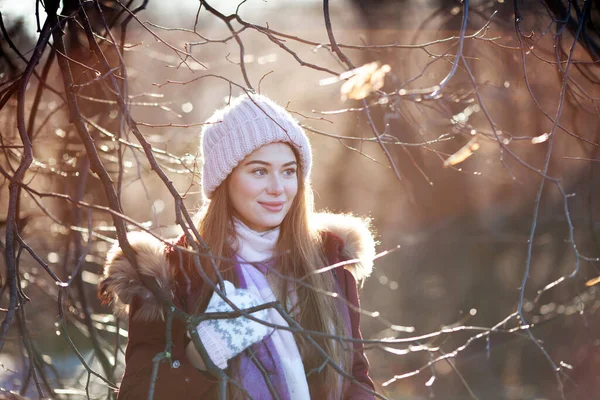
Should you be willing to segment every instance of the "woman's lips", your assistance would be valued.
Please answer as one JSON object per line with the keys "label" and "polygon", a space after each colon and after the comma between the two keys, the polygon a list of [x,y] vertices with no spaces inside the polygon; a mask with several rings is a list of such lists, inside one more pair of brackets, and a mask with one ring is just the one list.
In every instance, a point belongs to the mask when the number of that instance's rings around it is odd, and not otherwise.
{"label": "woman's lips", "polygon": [[284,204],[284,202],[260,202],[258,203],[268,211],[273,212],[278,212],[282,211]]}

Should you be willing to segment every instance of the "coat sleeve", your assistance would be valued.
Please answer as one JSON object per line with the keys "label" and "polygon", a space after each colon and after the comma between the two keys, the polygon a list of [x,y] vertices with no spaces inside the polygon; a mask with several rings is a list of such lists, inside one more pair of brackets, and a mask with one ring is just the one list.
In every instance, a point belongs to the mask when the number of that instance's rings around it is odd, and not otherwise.
{"label": "coat sleeve", "polygon": [[[374,399],[374,395],[365,390],[361,385],[374,390],[374,385],[369,375],[369,364],[364,352],[364,347],[362,342],[353,342],[352,375],[355,381],[350,383],[345,391],[344,400],[369,400]],[[360,314],[358,310],[360,307],[357,285],[356,281],[352,273],[345,269],[341,269],[341,276],[340,282],[346,298],[349,304],[353,306],[348,308],[350,318],[351,332],[353,338],[362,340],[362,335],[360,329]]]}
{"label": "coat sleeve", "polygon": [[[125,355],[126,360],[125,371],[119,392],[118,400],[147,399],[152,379],[153,360],[155,356],[165,350],[167,325],[164,321],[140,321],[135,318],[135,312],[140,306],[141,301],[136,297],[131,305],[129,321],[129,341]],[[171,360],[165,360],[160,363],[154,391],[154,399],[164,399],[168,398],[183,399],[201,398],[206,399],[215,398],[216,380],[207,373],[198,370],[186,359],[185,352],[186,333],[184,323],[174,318],[171,330],[172,339]]]}
{"label": "coat sleeve", "polygon": [[[374,395],[363,388],[363,386],[369,388],[374,391],[374,385],[369,375],[369,364],[364,352],[364,345],[360,342],[353,342],[353,349],[351,369],[351,373],[354,380],[352,381],[347,380],[347,384],[345,385],[343,399],[346,400],[369,400],[374,399]],[[362,335],[360,329],[360,304],[357,283],[353,273],[341,266],[334,269],[336,279],[338,282],[341,293],[346,300],[349,319],[350,331],[352,338],[362,340]],[[338,236],[326,230],[323,237],[324,249],[327,260],[331,265],[349,259],[356,258],[356,254],[346,251],[346,243]]]}
{"label": "coat sleeve", "polygon": [[[187,266],[189,260],[181,252],[177,252],[145,233],[128,234],[130,243],[136,253],[137,269],[132,266],[118,247],[111,250],[107,259],[104,278],[99,288],[100,293],[108,296],[122,305],[121,310],[128,310],[129,327],[128,332],[128,341],[125,357],[125,369],[118,396],[119,400],[147,399],[152,382],[153,360],[156,356],[165,351],[167,334],[166,316],[163,307],[146,285],[146,278],[152,277],[165,296],[169,296],[175,306],[189,312],[187,305],[193,300],[192,294],[197,294],[203,281],[196,279],[192,281],[197,286],[182,285],[178,282],[188,282],[179,275],[190,276],[182,272]],[[171,359],[160,361],[157,378],[154,382],[154,399],[163,399],[172,398],[179,399],[216,398],[217,383],[215,379],[207,373],[195,369],[185,356],[185,347],[187,343],[185,322],[174,317],[171,327]],[[186,245],[179,240],[175,244]]]}
{"label": "coat sleeve", "polygon": [[[136,297],[131,305],[129,317],[129,340],[126,352],[126,366],[118,396],[118,400],[147,399],[152,381],[153,360],[155,356],[165,350],[167,325],[164,321],[141,321],[135,318],[135,313],[141,305],[141,300]],[[165,360],[160,363],[157,377],[155,384],[154,399],[164,399],[168,398],[183,399],[193,399],[200,398],[207,399],[216,398],[216,380],[206,373],[198,370],[192,366],[185,356],[186,331],[183,322],[174,318],[171,330],[172,339],[171,360]]]}

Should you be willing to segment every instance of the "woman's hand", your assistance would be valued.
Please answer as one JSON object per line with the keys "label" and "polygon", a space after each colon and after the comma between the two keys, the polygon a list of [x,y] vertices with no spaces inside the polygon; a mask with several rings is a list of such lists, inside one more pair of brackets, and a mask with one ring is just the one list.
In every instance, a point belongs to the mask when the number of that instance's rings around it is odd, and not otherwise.
{"label": "woman's hand", "polygon": [[[243,316],[227,319],[210,319],[202,322],[196,327],[201,341],[205,347],[210,358],[221,369],[227,368],[227,361],[262,339],[273,331],[273,329],[261,323],[253,321]],[[236,288],[230,281],[223,281],[227,298],[241,310],[258,306],[263,303],[249,290]],[[213,293],[205,312],[229,312],[234,311],[217,293]],[[189,342],[186,348],[186,354],[190,362],[197,368],[203,370],[207,369],[193,342]],[[250,314],[257,319],[267,321],[268,310],[264,309]]]}

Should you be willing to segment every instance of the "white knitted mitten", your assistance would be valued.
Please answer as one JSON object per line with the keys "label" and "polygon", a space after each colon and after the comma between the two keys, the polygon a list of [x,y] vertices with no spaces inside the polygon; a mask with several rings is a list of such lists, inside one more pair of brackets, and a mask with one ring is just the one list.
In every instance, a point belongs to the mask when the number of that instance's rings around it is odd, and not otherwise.
{"label": "white knitted mitten", "polygon": [[[200,322],[196,330],[211,359],[219,368],[223,369],[227,368],[227,361],[255,343],[259,342],[274,329],[242,316],[236,318],[224,319],[212,319]],[[227,298],[241,310],[257,306],[262,304],[249,290],[237,288],[229,281],[224,281]],[[205,312],[229,312],[234,310],[217,294],[213,293]],[[266,321],[268,310],[264,309],[250,314],[255,318]],[[192,342],[188,347],[193,346]]]}

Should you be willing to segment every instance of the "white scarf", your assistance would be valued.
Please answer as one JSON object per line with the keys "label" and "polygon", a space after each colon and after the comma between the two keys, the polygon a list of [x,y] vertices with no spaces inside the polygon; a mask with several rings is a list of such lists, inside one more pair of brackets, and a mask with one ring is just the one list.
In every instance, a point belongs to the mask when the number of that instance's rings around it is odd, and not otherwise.
{"label": "white scarf", "polygon": [[[277,300],[264,274],[248,262],[259,262],[267,260],[273,257],[275,246],[279,237],[279,227],[265,232],[257,232],[249,228],[238,219],[234,219],[235,241],[232,245],[239,259],[242,272],[248,289],[264,303]],[[276,329],[271,336],[278,357],[283,371],[291,400],[301,400],[310,399],[310,394],[302,360],[292,332],[285,330]],[[283,326],[289,326],[283,317],[276,310],[271,308],[266,316],[271,323]]]}
{"label": "white scarf", "polygon": [[232,244],[236,254],[248,262],[261,262],[269,259],[273,257],[275,246],[279,237],[280,229],[279,227],[263,232],[258,232],[251,229],[237,218],[233,218],[234,224],[235,237]]}

